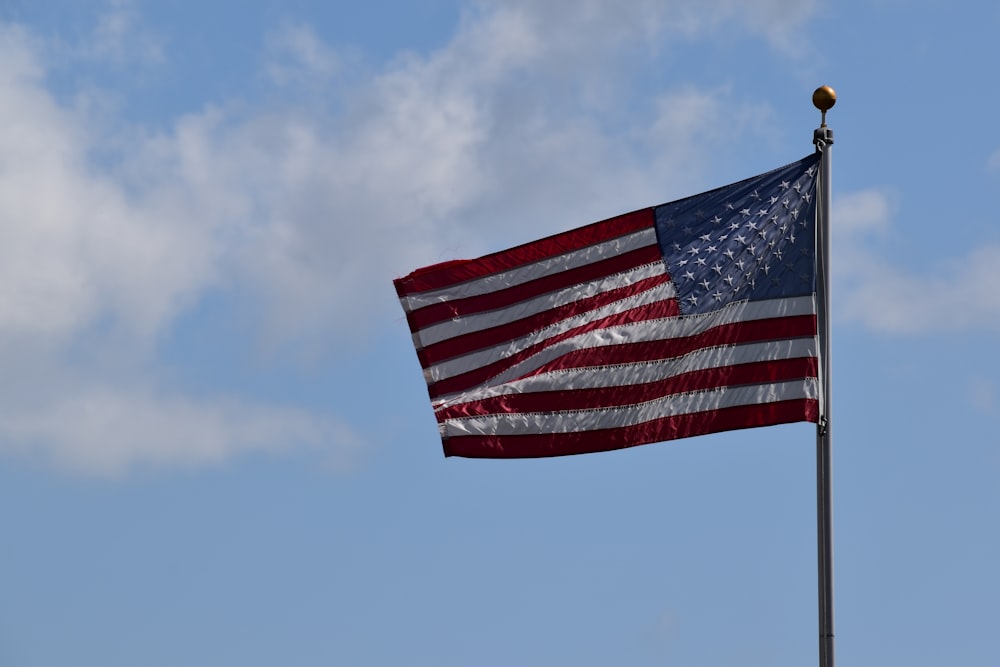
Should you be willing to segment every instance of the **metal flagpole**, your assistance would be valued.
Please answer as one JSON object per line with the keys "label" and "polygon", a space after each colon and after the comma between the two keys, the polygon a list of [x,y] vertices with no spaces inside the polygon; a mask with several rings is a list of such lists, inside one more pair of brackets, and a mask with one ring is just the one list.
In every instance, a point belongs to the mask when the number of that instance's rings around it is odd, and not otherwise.
{"label": "metal flagpole", "polygon": [[830,148],[834,142],[832,130],[826,125],[826,113],[836,103],[836,92],[828,86],[822,86],[813,93],[812,102],[822,113],[821,127],[814,131],[814,144],[821,155],[819,187],[817,191],[817,287],[818,309],[817,327],[819,339],[820,373],[820,390],[819,415],[817,426],[817,512],[819,632],[819,667],[834,667],[834,625],[833,580],[831,447],[830,392],[830,362],[829,237],[831,176],[830,171]]}

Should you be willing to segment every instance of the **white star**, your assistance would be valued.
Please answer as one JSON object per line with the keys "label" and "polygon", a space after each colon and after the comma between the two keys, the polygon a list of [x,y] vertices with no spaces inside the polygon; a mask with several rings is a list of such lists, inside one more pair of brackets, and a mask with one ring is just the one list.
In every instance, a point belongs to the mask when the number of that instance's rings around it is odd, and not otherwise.
{"label": "white star", "polygon": [[742,215],[746,216],[750,216],[751,212],[749,208],[745,208],[740,211]]}
{"label": "white star", "polygon": [[758,236],[759,236],[763,239],[767,239],[767,233],[763,228],[758,231]]}
{"label": "white star", "polygon": [[723,297],[722,293],[718,291],[717,291],[711,295],[717,300],[715,301],[721,301]]}
{"label": "white star", "polygon": [[761,198],[756,189],[749,195],[755,200],[759,201]]}
{"label": "white star", "polygon": [[707,265],[707,261],[704,257],[699,257],[695,259],[695,263],[700,266],[705,266]]}
{"label": "white star", "polygon": [[722,272],[722,266],[718,263],[716,263],[712,268],[712,270],[716,272],[720,276]]}
{"label": "white star", "polygon": [[815,165],[814,165],[807,169],[806,173],[811,177],[814,173],[816,168]]}
{"label": "white star", "polygon": [[763,208],[758,211],[758,215],[761,216],[765,216],[767,215],[769,211],[766,209]]}
{"label": "white star", "polygon": [[709,234],[705,234],[699,237],[699,238],[704,241],[710,241],[711,239],[711,235]]}
{"label": "white star", "polygon": [[801,185],[800,183],[796,183],[793,189],[798,193],[802,194],[801,193]]}
{"label": "white star", "polygon": [[772,196],[769,200],[769,203],[772,205],[776,203],[780,199],[776,196]]}
{"label": "white star", "polygon": [[788,209],[790,205],[790,201],[787,199],[786,199],[782,201],[782,204],[785,209]]}
{"label": "white star", "polygon": [[812,195],[809,193],[807,193],[802,196],[803,200],[807,203],[810,203]]}
{"label": "white star", "polygon": [[741,234],[740,234],[735,237],[735,240],[741,243],[746,244],[746,238]]}
{"label": "white star", "polygon": [[727,275],[727,276],[724,280],[727,284],[731,286],[734,284],[734,280],[731,276]]}
{"label": "white star", "polygon": [[731,203],[728,202],[724,205],[726,209],[731,210],[735,210],[735,206]]}
{"label": "white star", "polygon": [[787,181],[782,181],[779,186],[783,189],[787,189],[790,187],[790,183]]}
{"label": "white star", "polygon": [[740,224],[736,222],[734,222],[729,225],[729,229],[732,231],[738,230],[740,228]]}
{"label": "white star", "polygon": [[675,251],[679,251],[683,249],[682,248],[678,242],[674,242],[672,245],[672,246]]}
{"label": "white star", "polygon": [[696,247],[693,247],[689,248],[688,253],[692,255],[697,255],[700,253],[700,249]]}
{"label": "white star", "polygon": [[716,215],[711,220],[712,223],[716,225],[721,224],[722,220],[723,219]]}
{"label": "white star", "polygon": [[758,229],[757,224],[752,221],[748,221],[745,226],[749,229],[754,230]]}
{"label": "white star", "polygon": [[728,237],[728,235],[723,234],[725,235],[720,235],[717,239],[718,242],[722,242],[726,240]]}
{"label": "white star", "polygon": [[693,294],[686,299],[693,305],[697,305],[697,298]]}
{"label": "white star", "polygon": [[701,282],[698,284],[704,287],[704,289],[708,290],[711,286],[711,285],[707,279],[706,279]]}
{"label": "white star", "polygon": [[717,247],[713,245],[709,245],[706,249],[706,252],[711,253],[715,252],[717,251]]}
{"label": "white star", "polygon": [[735,254],[733,250],[732,249],[728,249],[723,252],[724,256],[725,254],[730,260],[734,259]]}
{"label": "white star", "polygon": [[686,271],[683,275],[684,278],[690,281],[690,280],[694,280],[695,276],[691,271]]}
{"label": "white star", "polygon": [[735,265],[741,270],[745,269],[745,264],[743,260],[742,259],[735,261]]}

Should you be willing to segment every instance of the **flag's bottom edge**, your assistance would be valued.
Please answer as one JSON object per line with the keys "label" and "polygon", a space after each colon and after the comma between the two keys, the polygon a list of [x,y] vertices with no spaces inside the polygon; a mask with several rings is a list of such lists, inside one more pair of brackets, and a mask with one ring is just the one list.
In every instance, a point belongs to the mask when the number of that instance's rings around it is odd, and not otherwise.
{"label": "flag's bottom edge", "polygon": [[443,442],[445,456],[469,458],[537,458],[609,451],[647,444],[725,431],[798,422],[817,422],[819,410],[817,399],[805,398],[764,404],[731,407],[710,411],[667,417],[621,428],[578,432],[511,435],[462,436],[446,438]]}

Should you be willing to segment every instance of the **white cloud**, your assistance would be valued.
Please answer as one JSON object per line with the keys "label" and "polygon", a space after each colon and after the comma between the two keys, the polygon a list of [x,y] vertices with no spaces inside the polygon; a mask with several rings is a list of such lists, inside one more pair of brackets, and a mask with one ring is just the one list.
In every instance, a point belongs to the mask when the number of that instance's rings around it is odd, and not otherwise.
{"label": "white cloud", "polygon": [[865,190],[836,198],[831,212],[832,224],[835,316],[849,322],[857,322],[876,331],[913,334],[964,331],[976,329],[1000,330],[1000,281],[995,270],[995,259],[1000,253],[1000,244],[980,244],[965,255],[928,262],[918,273],[896,264],[892,258],[878,252],[871,238],[891,233],[891,218],[894,210],[893,195],[884,191]]}
{"label": "white cloud", "polygon": [[[170,137],[147,140],[140,149],[144,168],[125,179],[97,167],[87,158],[100,134],[72,109],[61,107],[45,89],[36,46],[24,31],[8,27],[0,31],[0,236],[0,362],[9,381],[0,412],[0,450],[32,452],[80,470],[112,475],[137,464],[191,465],[215,462],[244,451],[284,449],[293,444],[321,447],[332,457],[355,449],[359,439],[332,418],[318,418],[303,411],[210,396],[199,399],[158,390],[146,356],[156,338],[167,334],[177,315],[225,277],[227,250],[248,233],[238,227],[252,209],[253,183],[218,182],[210,170],[220,163],[205,153],[215,148],[204,136],[216,129],[219,115],[211,112],[180,121]],[[156,162],[163,153],[173,162]]]}
{"label": "white cloud", "polygon": [[91,169],[85,157],[89,148],[87,130],[69,110],[61,109],[43,87],[25,35],[11,28],[0,33],[0,49],[6,57],[0,72],[0,121],[5,126],[0,135],[0,222],[5,240],[0,246],[0,339],[10,334],[63,338],[90,324],[99,314],[109,314],[123,324],[142,331],[156,331],[199,284],[208,268],[197,238],[202,234],[192,226],[181,226],[133,206],[117,184]]}
{"label": "white cloud", "polygon": [[13,453],[35,458],[44,457],[67,469],[104,476],[117,476],[135,467],[168,466],[191,467],[218,464],[236,455],[251,452],[273,453],[304,446],[317,450],[334,465],[348,465],[361,441],[348,427],[330,418],[319,418],[302,410],[250,404],[236,399],[216,399],[205,401],[188,396],[152,394],[147,391],[104,386],[79,386],[69,395],[58,396],[41,405],[7,404],[0,414],[0,446]]}
{"label": "white cloud", "polygon": [[[451,43],[429,55],[404,54],[335,101],[336,113],[301,107],[257,109],[223,99],[157,130],[140,127],[117,129],[60,104],[46,88],[44,68],[30,35],[13,27],[0,30],[0,344],[0,366],[25,379],[0,412],[0,449],[36,451],[75,469],[115,474],[137,465],[194,465],[217,462],[246,451],[281,451],[298,443],[349,453],[360,440],[335,419],[236,398],[188,396],[163,389],[156,342],[169,337],[178,319],[211,291],[240,297],[253,329],[267,340],[318,349],[365,335],[374,317],[397,312],[389,279],[421,264],[480,252],[564,228],[568,220],[587,221],[663,200],[665,182],[681,194],[698,181],[706,151],[731,139],[734,127],[718,121],[724,101],[749,134],[766,126],[766,112],[733,102],[728,91],[678,87],[650,100],[651,130],[613,132],[604,121],[612,109],[603,92],[620,85],[615,55],[637,26],[655,35],[705,30],[721,21],[777,15],[796,25],[808,12],[777,13],[778,2],[752,10],[722,1],[701,12],[688,3],[618,4],[590,2],[578,6],[567,26],[549,3],[487,5],[468,15]],[[271,37],[264,73],[278,84],[322,82],[337,74],[342,61],[305,25],[285,25]],[[115,3],[99,27],[93,51],[112,61],[143,46],[140,20],[129,3]],[[586,86],[575,87],[581,61],[589,66]],[[99,165],[91,155],[119,150]]]}
{"label": "white cloud", "polygon": [[550,49],[558,52],[575,51],[585,54],[588,49],[601,49],[601,44],[617,48],[621,42],[631,42],[638,39],[648,44],[672,35],[693,38],[724,28],[763,36],[774,48],[803,57],[805,25],[819,13],[820,3],[816,0],[762,0],[750,3],[739,0],[635,0],[625,3],[614,0],[550,0],[543,2],[528,0],[490,0],[481,4],[487,7],[521,11],[532,21]]}
{"label": "white cloud", "polygon": [[859,235],[872,233],[882,235],[889,231],[894,208],[893,195],[886,191],[870,189],[860,191],[837,197],[832,210],[832,217],[834,221],[834,234],[849,241],[854,241]]}
{"label": "white cloud", "polygon": [[998,394],[996,382],[990,379],[979,377],[971,379],[968,386],[968,394],[971,406],[980,412],[988,415],[992,415],[996,413],[998,405]]}
{"label": "white cloud", "polygon": [[265,74],[274,83],[280,86],[309,83],[311,84],[328,79],[337,73],[340,63],[336,53],[320,40],[311,27],[307,25],[294,23],[286,23],[268,37],[267,42],[269,57],[264,67]]}
{"label": "white cloud", "polygon": [[109,61],[117,66],[132,64],[136,59],[150,63],[161,63],[165,59],[163,41],[145,26],[132,0],[109,0],[103,14],[99,17],[90,40],[82,49],[83,56]]}
{"label": "white cloud", "polygon": [[[601,123],[602,109],[578,108],[577,102],[587,91],[566,92],[564,85],[580,71],[579,58],[602,60],[602,54],[613,55],[632,27],[662,23],[676,12],[693,13],[693,5],[654,4],[621,12],[610,3],[586,3],[569,26],[559,24],[547,5],[516,4],[485,8],[468,16],[448,46],[425,57],[410,53],[390,63],[382,72],[348,92],[338,115],[286,110],[246,114],[222,106],[181,119],[172,130],[137,144],[127,170],[144,176],[134,186],[139,204],[152,209],[155,219],[196,219],[215,270],[201,273],[203,282],[214,275],[252,287],[260,299],[260,321],[267,336],[279,340],[297,336],[364,335],[365,323],[391,303],[390,277],[418,265],[516,242],[563,227],[567,218],[587,220],[661,200],[665,181],[678,188],[697,182],[707,154],[740,131],[751,133],[766,123],[766,112],[732,101],[726,89],[704,91],[688,86],[660,94],[650,105],[653,127],[642,133],[614,134]],[[306,26],[285,25],[271,37],[271,46],[294,55],[296,76],[324,78],[335,68],[336,55]],[[621,77],[606,68],[587,71],[594,86]],[[723,100],[743,125],[719,122]],[[741,14],[737,4],[720,3],[707,13]],[[616,39],[589,41],[589,33],[607,29]],[[466,224],[487,231],[473,234],[459,232]]]}

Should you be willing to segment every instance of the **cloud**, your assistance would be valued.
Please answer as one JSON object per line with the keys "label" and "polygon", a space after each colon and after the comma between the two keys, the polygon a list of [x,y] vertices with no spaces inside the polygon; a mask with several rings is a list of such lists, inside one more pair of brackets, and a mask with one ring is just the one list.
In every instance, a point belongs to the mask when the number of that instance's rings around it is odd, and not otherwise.
{"label": "cloud", "polygon": [[223,165],[203,153],[216,145],[205,136],[217,128],[219,115],[210,111],[179,121],[169,137],[149,137],[137,146],[138,163],[128,175],[99,166],[89,157],[103,136],[84,115],[60,105],[46,89],[37,43],[24,30],[8,26],[0,30],[0,150],[0,362],[9,381],[0,413],[0,449],[9,453],[27,451],[86,473],[117,474],[134,465],[193,465],[213,463],[246,451],[277,451],[304,445],[321,448],[332,458],[356,449],[360,440],[334,418],[313,416],[301,410],[217,396],[195,398],[163,390],[149,369],[157,340],[168,334],[177,317],[215,286],[230,279],[228,259],[253,232],[240,227],[253,206],[252,182],[231,183],[206,171]]}
{"label": "cloud", "polygon": [[136,60],[154,64],[164,62],[165,58],[163,41],[146,27],[132,0],[108,0],[104,13],[99,18],[90,39],[81,49],[81,55],[92,58],[107,61],[119,67],[132,63]]}
{"label": "cloud", "polygon": [[66,339],[104,316],[139,333],[154,334],[201,288],[210,272],[210,253],[202,242],[206,232],[194,224],[164,216],[162,211],[132,202],[119,183],[94,168],[86,159],[94,138],[72,110],[61,108],[42,86],[41,73],[25,35],[14,28],[0,31],[0,48],[5,64],[0,70],[0,119],[5,128],[0,134],[0,218],[5,242],[0,245],[0,341],[9,336]]}
{"label": "cloud", "polygon": [[890,255],[878,251],[872,239],[891,234],[891,220],[895,207],[893,193],[872,189],[853,193],[834,199],[832,213],[832,225],[835,316],[846,322],[855,322],[874,330],[887,333],[917,334],[1000,329],[1000,283],[995,270],[996,257],[1000,254],[1000,244],[990,243],[981,244],[964,255],[927,262],[918,273],[898,265]]}
{"label": "cloud", "polygon": [[[129,142],[130,155],[122,171],[133,210],[153,221],[193,221],[180,227],[203,251],[182,274],[200,285],[234,284],[247,294],[263,337],[322,346],[328,336],[364,337],[368,322],[392,306],[389,279],[404,270],[454,256],[474,254],[562,228],[567,219],[590,220],[664,198],[663,182],[670,182],[678,195],[697,183],[712,150],[737,136],[766,131],[767,111],[734,101],[727,89],[702,90],[686,85],[648,97],[649,131],[612,130],[606,121],[609,108],[590,102],[592,90],[572,88],[584,67],[589,88],[624,85],[612,65],[630,30],[642,23],[673,30],[672,17],[698,13],[687,3],[651,3],[621,11],[611,3],[589,2],[564,26],[545,3],[485,5],[467,15],[451,42],[429,55],[404,54],[342,94],[331,112],[292,106],[254,110],[223,103],[179,119],[171,129]],[[267,39],[272,53],[287,58],[276,71],[273,59],[263,69],[281,82],[326,80],[337,68],[338,56],[306,26],[286,23]],[[192,290],[180,282],[152,301],[167,320]],[[704,14],[749,17],[739,3],[717,3]],[[743,123],[720,123],[722,104]],[[590,31],[603,29],[612,40],[589,40]],[[780,17],[798,22],[808,14],[796,10]],[[612,64],[585,68],[591,60]],[[764,16],[778,5],[765,3]]]}
{"label": "cloud", "polygon": [[153,394],[144,389],[133,391],[121,387],[79,386],[71,394],[61,395],[41,405],[7,404],[0,414],[0,447],[29,458],[46,458],[69,470],[103,476],[118,476],[133,468],[166,466],[195,467],[218,464],[234,456],[254,452],[274,453],[304,447],[318,450],[331,464],[347,466],[362,442],[349,428],[333,418],[320,418],[298,409],[249,404],[238,399],[212,399],[206,402],[189,396]]}
{"label": "cloud", "polygon": [[635,0],[625,3],[608,0],[551,0],[541,3],[530,0],[506,0],[499,2],[490,0],[481,4],[487,8],[521,12],[533,23],[540,34],[550,37],[546,40],[547,48],[555,52],[574,51],[584,55],[588,48],[600,50],[602,44],[618,49],[622,42],[633,42],[637,39],[649,45],[670,36],[697,38],[725,29],[736,29],[741,33],[762,36],[775,49],[801,57],[806,24],[819,13],[820,3],[815,0],[765,0],[749,3],[738,0]]}
{"label": "cloud", "polygon": [[264,66],[264,73],[271,82],[279,86],[310,83],[326,80],[335,75],[340,67],[339,59],[336,53],[319,39],[311,27],[300,23],[286,23],[267,37],[268,58]]}
{"label": "cloud", "polygon": [[976,377],[969,381],[968,390],[968,394],[971,406],[980,412],[989,415],[995,414],[998,406],[998,394],[996,382],[990,379],[980,377]]}
{"label": "cloud", "polygon": [[[557,73],[532,70],[552,53],[545,36],[523,11],[498,10],[469,21],[446,48],[425,57],[407,54],[350,92],[336,115],[280,109],[246,115],[222,105],[181,119],[171,130],[135,143],[126,173],[144,175],[132,188],[145,202],[162,202],[173,210],[155,217],[198,219],[201,230],[214,229],[204,247],[216,246],[216,273],[252,292],[261,332],[270,340],[312,339],[315,345],[326,345],[326,336],[364,336],[368,321],[394,306],[389,279],[410,268],[458,255],[476,254],[565,226],[565,219],[589,220],[663,197],[662,182],[680,187],[696,178],[712,145],[730,137],[734,129],[716,121],[726,90],[704,92],[689,87],[660,94],[651,105],[654,129],[644,134],[611,135],[595,115],[577,110],[548,84]],[[274,39],[315,41],[315,35],[282,27]],[[581,189],[592,191],[585,200],[577,196]]]}
{"label": "cloud", "polygon": [[[701,184],[707,156],[739,133],[767,132],[767,110],[736,102],[725,88],[706,90],[684,85],[642,98],[649,129],[630,130],[606,91],[634,92],[619,59],[639,27],[653,50],[658,36],[699,34],[724,21],[741,21],[777,45],[781,30],[757,22],[768,17],[793,26],[807,19],[809,11],[779,12],[780,2],[750,10],[735,2],[632,4],[585,2],[560,16],[555,3],[483,4],[467,14],[452,40],[431,54],[402,54],[363,79],[331,91],[329,105],[297,104],[297,96],[338,76],[345,61],[306,25],[286,23],[270,36],[262,74],[289,94],[285,103],[255,106],[239,100],[216,100],[158,127],[124,126],[59,101],[48,88],[39,43],[24,29],[0,27],[0,343],[0,363],[9,377],[23,378],[0,410],[0,450],[32,452],[77,470],[116,475],[136,466],[206,465],[249,452],[313,447],[337,457],[358,449],[361,440],[343,421],[291,407],[261,403],[234,392],[194,397],[164,383],[174,370],[158,351],[210,296],[236,303],[248,341],[323,356],[329,349],[361,344],[376,321],[399,317],[389,279],[423,264],[512,244],[582,222],[663,200],[666,182],[680,195]],[[135,53],[157,54],[132,4],[111,3],[95,34],[91,52],[115,65]],[[740,128],[719,121],[723,104],[746,121]]]}

